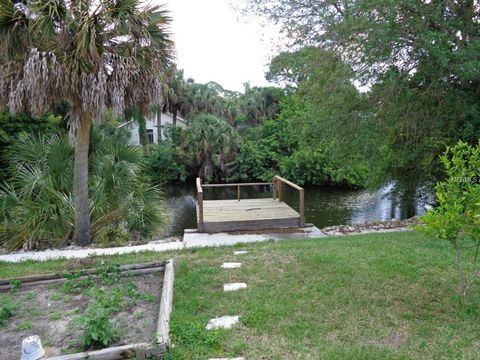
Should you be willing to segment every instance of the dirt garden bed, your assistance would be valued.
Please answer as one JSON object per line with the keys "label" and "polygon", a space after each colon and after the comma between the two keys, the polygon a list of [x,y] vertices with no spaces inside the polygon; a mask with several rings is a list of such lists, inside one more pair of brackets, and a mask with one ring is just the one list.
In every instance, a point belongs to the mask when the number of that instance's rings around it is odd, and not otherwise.
{"label": "dirt garden bed", "polygon": [[131,265],[122,267],[101,262],[97,268],[64,274],[53,274],[45,276],[0,281],[0,360],[16,360],[20,358],[22,340],[31,335],[38,335],[41,339],[45,354],[42,359],[118,359],[141,358],[164,353],[169,346],[168,324],[171,307],[173,284],[173,262],[157,263]]}

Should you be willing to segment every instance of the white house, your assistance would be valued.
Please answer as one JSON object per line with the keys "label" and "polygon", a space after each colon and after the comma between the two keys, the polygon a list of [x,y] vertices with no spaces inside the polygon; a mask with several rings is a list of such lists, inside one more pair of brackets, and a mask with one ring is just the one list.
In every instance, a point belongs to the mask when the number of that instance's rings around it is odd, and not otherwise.
{"label": "white house", "polygon": [[[149,145],[153,143],[158,144],[157,118],[155,113],[152,116],[146,119],[146,124],[148,140]],[[139,146],[140,144],[139,128],[137,123],[133,120],[120,125],[119,127],[127,127],[130,131],[130,144]],[[170,113],[161,113],[161,130],[162,140],[165,140],[165,136],[163,130],[166,125],[173,125],[173,115]],[[187,126],[187,121],[181,117],[177,115],[176,121],[176,125],[183,128]]]}

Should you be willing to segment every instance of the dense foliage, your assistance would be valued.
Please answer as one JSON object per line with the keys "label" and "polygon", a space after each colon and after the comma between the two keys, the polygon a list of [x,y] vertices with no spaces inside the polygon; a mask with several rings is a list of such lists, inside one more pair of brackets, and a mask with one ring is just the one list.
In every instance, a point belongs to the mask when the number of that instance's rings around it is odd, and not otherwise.
{"label": "dense foliage", "polygon": [[55,133],[60,131],[60,125],[63,119],[59,116],[53,115],[45,115],[37,117],[24,113],[16,115],[13,115],[6,110],[0,111],[0,179],[7,180],[9,172],[11,146],[19,139],[24,138],[30,135],[37,135],[42,134],[46,135]]}
{"label": "dense foliage", "polygon": [[[69,143],[67,134],[46,136],[30,136],[19,141],[10,155],[13,166],[14,174],[10,182],[2,186],[0,193],[0,244],[13,249],[23,247],[34,248],[65,244],[73,239],[74,229],[73,184],[73,162],[74,150]],[[89,196],[93,238],[99,241],[111,232],[130,238],[148,238],[156,233],[166,220],[161,204],[161,195],[158,189],[150,185],[150,180],[146,179],[142,169],[143,157],[141,150],[128,144],[124,133],[95,127],[92,133],[92,144],[89,155]]]}
{"label": "dense foliage", "polygon": [[[178,129],[174,139],[169,139],[161,145],[153,148],[153,155],[149,161],[153,176],[159,182],[183,181],[198,176],[206,180],[225,181],[268,181],[276,174],[281,174],[300,184],[335,185],[359,187],[367,185],[368,162],[365,157],[369,136],[360,132],[361,122],[368,123],[365,113],[368,108],[367,101],[352,84],[353,71],[333,54],[310,46],[296,53],[282,53],[272,61],[267,78],[287,85],[285,89],[269,87],[253,87],[246,83],[242,94],[226,90],[216,83],[199,84],[190,79],[184,80],[182,71],[175,71],[171,76],[166,108],[185,116],[192,121],[185,132]],[[225,155],[209,155],[211,148],[224,149],[219,151]],[[355,137],[350,136],[353,131],[358,132]],[[211,114],[210,118],[198,114]]]}
{"label": "dense foliage", "polygon": [[160,184],[165,183],[185,183],[189,176],[189,174],[186,160],[184,157],[176,147],[169,145],[155,145],[149,148],[151,152],[146,163],[146,165],[153,181]]}

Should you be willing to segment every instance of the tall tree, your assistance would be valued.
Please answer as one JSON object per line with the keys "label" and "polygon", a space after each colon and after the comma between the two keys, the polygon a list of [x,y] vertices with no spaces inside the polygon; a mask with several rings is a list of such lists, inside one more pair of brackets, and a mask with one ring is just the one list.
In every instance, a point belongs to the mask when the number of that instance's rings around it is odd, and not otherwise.
{"label": "tall tree", "polygon": [[172,56],[172,45],[168,31],[170,20],[165,11],[157,6],[151,6],[136,0],[96,1],[36,0],[24,5],[15,4],[10,0],[0,0],[0,105],[7,105],[13,113],[24,111],[39,114],[51,110],[60,100],[67,100],[71,106],[68,114],[70,134],[75,147],[74,168],[75,230],[77,244],[84,245],[91,243],[88,191],[88,158],[91,121],[100,122],[107,107],[112,107],[119,116],[123,115],[125,108],[138,105],[143,113],[147,113],[151,106],[159,103],[161,94],[158,73],[168,66]]}

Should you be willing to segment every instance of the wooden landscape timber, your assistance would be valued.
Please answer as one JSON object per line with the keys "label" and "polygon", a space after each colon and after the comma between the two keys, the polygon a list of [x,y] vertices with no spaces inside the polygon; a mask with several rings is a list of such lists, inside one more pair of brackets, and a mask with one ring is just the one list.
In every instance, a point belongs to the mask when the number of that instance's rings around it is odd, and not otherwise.
{"label": "wooden landscape timber", "polygon": [[48,358],[45,360],[80,360],[84,359],[95,360],[119,360],[128,359],[145,360],[153,357],[157,357],[161,358],[162,354],[166,353],[170,347],[169,326],[170,316],[172,308],[173,294],[174,270],[174,265],[173,260],[169,259],[165,264],[163,281],[159,311],[159,315],[156,329],[156,343],[142,343],[132,344],[98,350]]}
{"label": "wooden landscape timber", "polygon": [[[304,202],[304,189],[297,185],[279,176],[275,176],[271,182],[242,183],[220,184],[202,184],[201,179],[197,178],[196,184],[197,188],[197,215],[198,231],[212,233],[225,232],[271,230],[296,229],[305,227]],[[217,188],[220,187],[237,187],[237,200],[205,200],[203,188]],[[248,186],[272,186],[273,198],[241,199],[241,188]],[[299,212],[296,211],[283,201],[283,186],[289,186],[299,192]]]}
{"label": "wooden landscape timber", "polygon": [[[67,280],[64,273],[54,273],[52,274],[36,275],[17,278],[5,279],[0,280],[0,292],[10,291],[13,283],[19,283],[23,289],[23,287],[47,284],[64,282]],[[123,265],[119,268],[121,276],[125,276],[130,274],[135,275],[140,275],[164,271],[164,262],[148,262],[150,263],[139,264]],[[73,275],[80,275],[79,278],[83,278],[96,275],[98,271],[97,269],[87,269],[74,272]]]}

